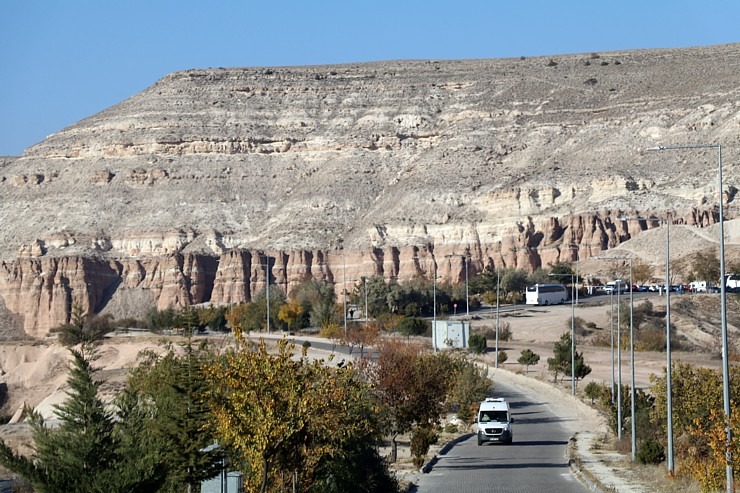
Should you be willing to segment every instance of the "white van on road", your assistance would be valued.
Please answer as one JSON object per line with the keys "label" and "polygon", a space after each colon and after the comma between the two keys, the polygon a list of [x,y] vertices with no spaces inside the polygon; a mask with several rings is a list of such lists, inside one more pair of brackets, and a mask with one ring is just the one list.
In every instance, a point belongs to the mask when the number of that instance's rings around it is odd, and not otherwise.
{"label": "white van on road", "polygon": [[617,294],[624,293],[628,291],[628,284],[626,281],[618,280],[608,282],[604,288],[605,293],[608,294],[616,293]]}
{"label": "white van on road", "polygon": [[512,424],[514,420],[511,414],[508,402],[502,398],[486,398],[486,400],[480,403],[477,419],[477,438],[479,446],[486,442],[501,442],[507,444],[511,444],[513,440],[513,433]]}

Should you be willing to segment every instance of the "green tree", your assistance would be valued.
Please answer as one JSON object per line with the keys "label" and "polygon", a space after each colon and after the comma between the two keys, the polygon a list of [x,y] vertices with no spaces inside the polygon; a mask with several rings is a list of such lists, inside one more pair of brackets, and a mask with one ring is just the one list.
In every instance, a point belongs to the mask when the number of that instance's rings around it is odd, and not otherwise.
{"label": "green tree", "polygon": [[527,281],[527,285],[544,284],[552,283],[554,279],[549,276],[548,272],[540,268],[541,269],[536,269],[533,273],[528,276]]}
{"label": "green tree", "polygon": [[372,276],[367,281],[367,292],[368,310],[369,316],[376,317],[383,313],[389,312],[390,308],[388,304],[388,297],[391,287],[382,276]]}
{"label": "green tree", "polygon": [[452,408],[458,408],[458,417],[464,421],[469,423],[473,416],[470,412],[472,404],[484,400],[486,396],[490,394],[493,384],[486,366],[478,366],[473,362],[463,358],[459,358],[456,362],[452,386],[450,392],[449,402]]}
{"label": "green tree", "polygon": [[[281,289],[273,287],[269,293],[269,314],[271,330],[281,330],[285,328],[285,324],[278,316],[281,308],[286,302],[286,297],[284,293]],[[252,298],[252,304],[260,307],[259,310],[255,309],[255,313],[261,310],[262,314],[261,320],[252,320],[251,324],[256,325],[259,321],[259,327],[251,330],[267,331],[267,311],[268,305],[267,300],[266,291],[262,291]]]}
{"label": "green tree", "polygon": [[128,383],[128,398],[141,409],[130,406],[132,412],[148,413],[151,417],[146,430],[148,436],[154,439],[166,467],[167,479],[164,491],[173,492],[197,490],[201,482],[218,474],[220,468],[221,454],[219,450],[203,451],[216,441],[210,429],[211,413],[205,400],[207,388],[202,367],[211,358],[205,347],[195,349],[189,341],[184,347],[184,354],[178,355],[171,347],[163,356],[151,351],[142,353],[142,363],[131,373]]}
{"label": "green tree", "polygon": [[422,335],[426,333],[429,327],[427,323],[423,320],[418,318],[412,317],[404,317],[399,323],[397,328],[400,333],[407,336],[417,335]]}
{"label": "green tree", "polygon": [[491,265],[487,265],[481,273],[471,279],[470,278],[469,287],[470,294],[496,293],[498,280],[496,268]]}
{"label": "green tree", "polygon": [[587,384],[584,389],[584,394],[591,400],[591,404],[594,404],[594,401],[600,399],[606,389],[604,385],[592,381]]}
{"label": "green tree", "polygon": [[257,300],[245,304],[238,323],[241,329],[246,332],[258,332],[266,329],[267,315],[266,302],[263,300]]}
{"label": "green tree", "polygon": [[505,293],[521,293],[527,288],[527,275],[524,270],[509,268],[502,273],[501,288]]}
{"label": "green tree", "polygon": [[530,349],[522,350],[521,354],[517,361],[520,364],[526,366],[526,373],[528,373],[528,367],[531,365],[536,365],[540,360],[540,355],[535,353]]}
{"label": "green tree", "polygon": [[116,422],[97,393],[101,384],[93,379],[94,371],[89,358],[84,351],[71,350],[73,359],[69,369],[69,384],[68,400],[54,408],[60,424],[53,428],[47,427],[42,417],[33,411],[30,420],[35,452],[31,458],[14,453],[5,443],[0,441],[0,461],[4,466],[28,480],[39,493],[73,492],[106,492],[156,491],[161,485],[163,478],[158,464],[146,448],[147,442],[124,444],[122,430],[130,423],[124,420],[130,416],[124,413]]}
{"label": "green tree", "polygon": [[70,322],[52,330],[58,333],[60,343],[66,346],[74,346],[80,344],[95,344],[102,340],[104,335],[112,330],[111,321],[112,316],[108,315],[101,317],[88,317],[81,305],[76,304],[72,307],[71,320]]}
{"label": "green tree", "polygon": [[693,273],[696,280],[715,282],[719,280],[720,276],[720,263],[716,249],[708,252],[699,252],[694,255],[693,261],[691,267]]}
{"label": "green tree", "polygon": [[211,329],[209,330],[223,332],[227,331],[227,323],[226,314],[228,310],[228,306],[219,306],[209,305],[208,307],[197,310],[199,326],[203,327],[207,327]]}
{"label": "green tree", "polygon": [[176,315],[176,327],[184,329],[186,336],[191,336],[196,332],[200,332],[204,327],[200,322],[197,310],[191,306],[186,306]]}
{"label": "green tree", "polygon": [[632,271],[632,275],[633,279],[637,284],[642,285],[649,283],[652,280],[654,271],[653,266],[647,263],[640,259],[635,259],[633,262]]}
{"label": "green tree", "polygon": [[[547,359],[549,371],[553,373],[556,382],[559,374],[566,376],[572,376],[572,364],[574,359],[575,365],[575,377],[576,381],[583,378],[591,373],[591,369],[585,362],[582,354],[577,352],[571,353],[571,336],[569,331],[561,335],[560,340],[554,343],[554,356]],[[574,354],[573,359],[570,354]]]}
{"label": "green tree", "polygon": [[422,276],[417,276],[401,283],[393,283],[388,286],[388,291],[386,297],[386,304],[388,309],[393,313],[401,313],[411,317],[430,312],[432,304],[432,293],[427,281]]}
{"label": "green tree", "polygon": [[171,329],[175,327],[177,323],[177,312],[173,307],[169,307],[163,310],[158,310],[155,308],[150,309],[146,316],[146,325],[148,329],[157,332],[168,329]]}
{"label": "green tree", "polygon": [[335,310],[336,300],[336,295],[333,286],[328,283],[319,280],[311,279],[300,284],[291,294],[291,299],[302,306],[303,312],[308,318],[300,325],[305,326],[309,324],[316,327],[323,327],[330,323],[337,321],[337,315]]}
{"label": "green tree", "polygon": [[558,276],[563,280],[567,278],[566,276],[573,275],[575,278],[575,273],[571,265],[572,264],[559,262],[551,266],[550,273]]}

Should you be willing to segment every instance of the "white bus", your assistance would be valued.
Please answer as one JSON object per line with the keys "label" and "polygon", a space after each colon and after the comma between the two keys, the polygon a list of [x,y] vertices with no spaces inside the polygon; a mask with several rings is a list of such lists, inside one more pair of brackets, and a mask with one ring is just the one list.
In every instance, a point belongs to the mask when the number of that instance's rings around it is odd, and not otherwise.
{"label": "white bus", "polygon": [[534,284],[536,285],[527,287],[526,292],[526,304],[533,305],[540,305],[563,304],[568,298],[568,291],[565,285],[561,284]]}

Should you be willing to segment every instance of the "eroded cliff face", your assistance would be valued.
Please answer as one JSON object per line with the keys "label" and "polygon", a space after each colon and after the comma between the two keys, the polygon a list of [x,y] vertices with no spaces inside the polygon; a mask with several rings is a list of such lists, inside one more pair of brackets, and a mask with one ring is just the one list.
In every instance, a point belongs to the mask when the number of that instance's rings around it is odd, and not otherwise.
{"label": "eroded cliff face", "polygon": [[[615,222],[610,212],[586,216],[574,216],[561,221],[552,217],[537,224],[530,220],[500,234],[502,239],[496,243],[464,242],[408,245],[383,248],[328,250],[260,251],[232,249],[221,252],[169,253],[164,245],[143,258],[124,257],[115,259],[45,255],[46,247],[41,241],[28,248],[28,256],[0,263],[0,294],[8,311],[21,317],[24,332],[33,337],[43,337],[53,328],[69,321],[73,305],[79,305],[86,313],[108,313],[117,318],[141,317],[148,308],[182,307],[199,303],[232,304],[249,301],[256,294],[264,291],[268,274],[271,285],[289,293],[308,278],[332,282],[339,293],[346,284],[349,290],[365,276],[381,276],[388,280],[401,281],[420,276],[431,278],[435,269],[439,278],[455,283],[464,282],[467,257],[468,276],[474,276],[488,266],[504,268],[511,267],[531,270],[560,262],[584,260],[637,235],[644,229],[661,226],[658,222],[631,223]],[[685,218],[675,218],[676,223],[696,225],[695,219],[712,220],[710,215],[694,213]]]}
{"label": "eroded cliff face", "polygon": [[621,213],[664,217],[670,212],[676,223],[705,226],[718,221],[715,148],[658,153],[644,150],[654,145],[721,143],[726,166],[723,194],[727,218],[735,217],[736,169],[740,137],[740,101],[736,69],[740,64],[740,44],[702,48],[625,52],[524,59],[390,62],[328,66],[191,70],[167,75],[147,90],[43,140],[18,157],[0,159],[0,293],[6,312],[21,319],[25,331],[37,337],[67,320],[73,304],[123,317],[147,307],[245,301],[265,287],[265,263],[272,283],[288,290],[305,278],[320,278],[339,284],[371,274],[402,280],[418,274],[430,276],[436,264],[439,275],[460,280],[464,274],[460,255],[468,255],[473,273],[489,265],[534,269],[554,262],[588,258],[658,224],[616,222]]}

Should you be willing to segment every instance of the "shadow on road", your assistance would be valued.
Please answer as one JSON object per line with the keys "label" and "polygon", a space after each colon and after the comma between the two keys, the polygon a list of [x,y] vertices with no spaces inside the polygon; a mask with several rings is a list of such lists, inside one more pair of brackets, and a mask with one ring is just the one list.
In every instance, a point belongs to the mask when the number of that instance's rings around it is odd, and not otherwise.
{"label": "shadow on road", "polygon": [[436,471],[455,470],[459,471],[470,470],[502,470],[544,468],[567,468],[568,466],[565,462],[561,463],[533,462],[527,462],[512,464],[493,464],[488,461],[484,463],[471,463],[469,459],[464,462],[466,463],[437,465],[432,469]]}
{"label": "shadow on road", "polygon": [[543,406],[546,404],[541,402],[523,401],[515,401],[509,400],[509,404],[513,411],[514,410],[518,410],[519,408],[523,408],[533,406]]}
{"label": "shadow on road", "polygon": [[550,423],[559,423],[571,421],[571,419],[564,418],[558,417],[540,417],[520,418],[518,414],[513,414],[515,419],[514,426],[524,424]]}
{"label": "shadow on road", "polygon": [[[531,440],[529,441],[515,440],[511,446],[565,446],[568,442],[564,440]],[[492,445],[498,445],[497,443]]]}

